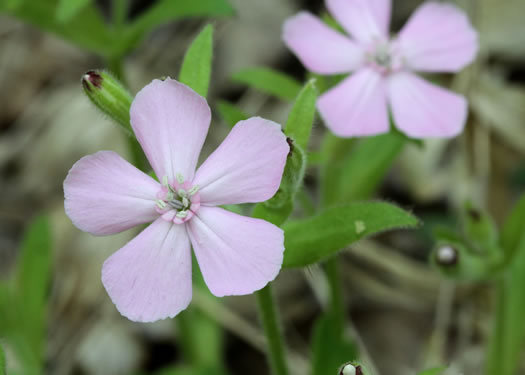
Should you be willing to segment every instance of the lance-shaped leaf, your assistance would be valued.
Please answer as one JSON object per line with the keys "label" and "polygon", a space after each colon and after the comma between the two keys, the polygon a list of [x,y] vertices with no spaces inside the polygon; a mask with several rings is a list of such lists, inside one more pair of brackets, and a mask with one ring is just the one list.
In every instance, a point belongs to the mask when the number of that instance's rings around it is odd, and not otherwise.
{"label": "lance-shaped leaf", "polygon": [[126,36],[126,40],[123,47],[125,50],[129,50],[141,40],[152,30],[164,24],[184,18],[195,17],[206,17],[229,16],[234,14],[234,9],[227,0],[159,0],[154,5],[139,16],[129,28]]}
{"label": "lance-shaped leaf", "polygon": [[7,335],[11,342],[18,358],[23,365],[26,373],[36,373],[41,371],[44,361],[44,350],[47,310],[47,299],[51,274],[52,252],[51,237],[49,221],[46,217],[37,217],[30,225],[24,237],[12,289],[10,293],[10,309],[16,311],[16,315],[11,315]]}
{"label": "lance-shaped leaf", "polygon": [[262,92],[287,101],[291,101],[296,98],[301,90],[301,84],[295,79],[283,73],[268,68],[260,67],[242,69],[232,76],[232,80],[246,85]]}
{"label": "lance-shaped leaf", "polygon": [[213,48],[213,25],[207,25],[194,40],[188,49],[185,55],[179,77],[179,81],[187,85],[203,97],[207,96],[209,84],[211,76],[211,71]]}
{"label": "lance-shaped leaf", "polygon": [[0,9],[17,18],[23,21],[38,27],[38,28],[52,33],[78,46],[106,57],[113,56],[117,47],[114,42],[114,32],[106,24],[97,8],[93,4],[88,4],[83,7],[82,12],[77,13],[65,22],[56,22],[56,1],[40,1],[16,0],[17,6],[13,8],[9,8],[6,4],[0,1]]}
{"label": "lance-shaped leaf", "polygon": [[271,199],[255,206],[253,216],[267,220],[279,226],[284,223],[291,213],[294,206],[295,196],[302,186],[307,162],[306,155],[302,147],[308,144],[315,115],[315,107],[316,89],[313,81],[309,81],[298,95],[298,96],[291,111],[285,127],[284,131],[287,136],[290,147],[290,151],[279,190]]}
{"label": "lance-shaped leaf", "polygon": [[79,13],[83,8],[89,4],[91,0],[59,0],[56,11],[56,18],[59,22],[64,23],[69,21],[73,17]]}
{"label": "lance-shaped leaf", "polygon": [[307,149],[312,129],[315,116],[315,105],[318,94],[314,79],[307,82],[300,92],[288,117],[285,128],[285,133],[294,140],[295,144],[300,146],[303,150]]}
{"label": "lance-shaped leaf", "polygon": [[388,230],[404,228],[416,228],[419,224],[419,220],[410,213],[394,205],[384,202],[358,202],[330,208],[313,217],[289,222],[282,227],[285,231],[285,240],[284,267],[298,267],[311,265],[319,262],[336,253],[340,250],[365,237]]}
{"label": "lance-shaped leaf", "polygon": [[[326,204],[344,203],[367,198],[371,195],[380,183],[405,144],[405,138],[397,132],[385,134],[360,140],[353,148],[349,148],[344,152],[344,147],[350,140],[333,141],[341,145],[342,151],[332,157],[328,156],[325,158],[327,171],[324,172],[323,191],[323,199]],[[334,151],[327,148],[327,152],[331,153]]]}

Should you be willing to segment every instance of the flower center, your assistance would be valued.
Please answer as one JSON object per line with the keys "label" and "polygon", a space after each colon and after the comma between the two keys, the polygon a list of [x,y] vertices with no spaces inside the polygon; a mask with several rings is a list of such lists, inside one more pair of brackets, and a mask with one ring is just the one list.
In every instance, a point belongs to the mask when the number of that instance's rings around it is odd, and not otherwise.
{"label": "flower center", "polygon": [[403,66],[402,59],[398,51],[396,43],[392,41],[388,42],[380,40],[375,40],[367,50],[366,57],[367,64],[372,68],[378,72],[385,75],[394,72],[401,70]]}
{"label": "flower center", "polygon": [[190,182],[184,179],[183,175],[177,174],[175,181],[169,182],[167,175],[163,178],[161,190],[157,194],[156,209],[164,220],[173,222],[176,224],[181,224],[191,219],[200,206],[200,198],[198,192],[199,187],[197,185],[192,186]]}

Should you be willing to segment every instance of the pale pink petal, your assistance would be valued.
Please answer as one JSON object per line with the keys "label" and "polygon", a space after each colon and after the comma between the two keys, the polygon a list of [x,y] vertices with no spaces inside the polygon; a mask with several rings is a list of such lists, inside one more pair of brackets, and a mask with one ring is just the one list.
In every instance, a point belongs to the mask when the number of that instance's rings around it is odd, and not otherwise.
{"label": "pale pink petal", "polygon": [[264,220],[241,216],[217,207],[201,207],[195,216],[188,223],[188,233],[201,270],[206,283],[211,292],[217,296],[250,294],[262,288],[276,277],[282,265],[284,248],[284,234],[281,229]]}
{"label": "pale pink petal", "polygon": [[356,69],[362,64],[364,57],[364,49],[348,38],[333,29],[329,27],[318,18],[307,12],[301,12],[285,21],[283,32],[283,40],[288,47],[301,61],[306,68],[313,72],[321,74],[330,74],[347,73]]}
{"label": "pale pink petal", "polygon": [[452,137],[458,135],[463,130],[467,116],[467,100],[462,96],[428,82],[414,74],[404,72],[393,75],[388,81],[388,95],[392,110],[394,121],[397,127],[409,136],[415,138],[444,137]]}
{"label": "pale pink petal", "polygon": [[254,117],[247,120],[238,122],[223,142],[198,169],[193,184],[198,186],[202,205],[218,205],[265,201],[272,197],[279,187],[289,150],[289,146],[279,124],[259,117]]}
{"label": "pale pink petal", "polygon": [[166,318],[172,318],[187,307],[192,297],[191,255],[189,239],[184,225],[175,225],[158,218],[157,220],[105,261],[102,270],[102,281],[110,297],[121,314],[133,321],[150,322]]}
{"label": "pale pink petal", "polygon": [[106,235],[120,232],[141,224],[151,222],[158,217],[155,207],[156,194],[161,187],[158,183],[113,152],[109,151],[102,151],[84,157],[74,164],[64,181],[65,205],[66,213],[78,229],[98,235]]}
{"label": "pale pink petal", "polygon": [[464,12],[452,4],[428,2],[420,6],[414,13],[399,34],[398,39],[400,51],[408,67],[413,70],[431,72],[457,72],[473,61],[478,50],[478,38],[477,33],[473,28]]}
{"label": "pale pink petal", "polygon": [[358,41],[362,43],[368,43],[377,40],[387,40],[391,14],[391,0],[326,0],[326,6],[333,17],[340,23],[342,27],[354,37]]}
{"label": "pale pink petal", "polygon": [[136,96],[132,104],[130,114],[132,127],[149,161],[160,181],[166,176],[172,181],[179,172],[187,181],[192,179],[201,149],[207,134],[211,118],[210,109],[205,99],[188,87],[174,80],[169,79],[163,80],[155,80],[143,88]]}
{"label": "pale pink petal", "polygon": [[384,79],[380,74],[369,68],[364,68],[347,78],[341,83],[321,96],[318,100],[317,105],[320,114],[329,129],[337,135],[343,137],[366,136],[384,133],[389,130],[389,123]]}

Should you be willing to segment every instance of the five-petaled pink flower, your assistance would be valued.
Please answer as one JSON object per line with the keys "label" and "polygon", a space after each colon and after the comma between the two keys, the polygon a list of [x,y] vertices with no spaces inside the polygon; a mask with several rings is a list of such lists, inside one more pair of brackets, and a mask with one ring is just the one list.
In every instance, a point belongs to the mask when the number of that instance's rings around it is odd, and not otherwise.
{"label": "five-petaled pink flower", "polygon": [[252,118],[238,123],[222,143],[195,172],[196,166],[211,120],[211,112],[206,100],[185,85],[171,79],[153,81],[138,93],[131,106],[131,126],[161,184],[142,172],[113,152],[103,151],[82,158],[71,169],[64,183],[66,213],[78,228],[96,235],[109,235],[146,223],[153,222],[137,236],[105,261],[102,271],[102,283],[121,314],[132,320],[146,322],[174,316],[187,307],[192,297],[191,245],[194,251],[205,281],[211,292],[217,296],[249,294],[263,287],[277,276],[282,264],[284,248],[284,235],[281,229],[263,220],[238,215],[217,206],[265,201],[272,197],[279,187],[289,148],[279,124],[260,118]]}
{"label": "five-petaled pink flower", "polygon": [[321,96],[316,105],[327,126],[336,134],[343,137],[366,136],[388,132],[390,127],[388,109],[389,104],[396,125],[402,131],[413,138],[434,137],[451,137],[460,133],[465,125],[467,114],[467,103],[464,97],[432,84],[417,76],[412,72],[457,72],[473,61],[478,49],[477,34],[462,11],[452,5],[428,1],[418,8],[398,35],[390,40],[388,32],[391,13],[391,0],[326,0],[326,7],[339,23],[354,39],[349,38],[324,24],[321,20],[307,12],[301,12],[287,21],[284,26],[283,39],[287,45],[310,71],[321,74],[335,74],[355,72],[341,83]]}

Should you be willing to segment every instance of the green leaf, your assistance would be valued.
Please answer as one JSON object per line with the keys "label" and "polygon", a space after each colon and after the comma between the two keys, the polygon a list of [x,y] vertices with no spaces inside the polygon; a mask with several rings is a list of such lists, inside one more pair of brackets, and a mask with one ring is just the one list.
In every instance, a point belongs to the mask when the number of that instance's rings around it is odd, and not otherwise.
{"label": "green leaf", "polygon": [[5,308],[1,315],[6,321],[6,325],[2,328],[3,332],[19,362],[23,365],[23,373],[31,374],[42,373],[44,361],[44,349],[47,314],[47,300],[51,270],[52,253],[50,227],[47,217],[41,216],[32,221],[24,235],[14,276],[10,281],[8,290],[0,285],[0,302]]}
{"label": "green leaf", "polygon": [[419,220],[411,214],[396,206],[385,202],[358,202],[330,208],[325,210],[316,216],[296,221],[291,221],[284,225],[285,239],[284,267],[294,267],[307,266],[321,261],[362,238],[387,230],[402,228],[416,228],[419,224]]}
{"label": "green leaf", "polygon": [[295,99],[301,90],[301,83],[295,79],[283,73],[264,67],[245,68],[233,75],[232,78],[235,81],[249,86],[265,93],[287,101],[291,101]]}
{"label": "green leaf", "polygon": [[233,127],[239,121],[245,120],[250,117],[246,114],[236,106],[229,102],[223,100],[219,100],[217,104],[217,109],[219,113],[222,118],[228,126]]}
{"label": "green leaf", "polygon": [[312,374],[315,375],[337,374],[338,370],[342,364],[355,360],[357,357],[357,346],[345,337],[344,332],[337,332],[332,315],[325,312],[316,322],[313,330],[312,367]]}
{"label": "green leaf", "polygon": [[86,5],[90,3],[91,0],[59,0],[58,5],[56,11],[56,18],[59,22],[64,23],[68,21],[82,10]]}
{"label": "green leaf", "polygon": [[18,261],[15,288],[16,299],[19,309],[19,322],[20,326],[16,328],[24,333],[26,343],[30,346],[34,356],[37,360],[39,365],[43,364],[46,322],[47,298],[51,276],[52,254],[51,232],[48,218],[44,216],[39,216],[31,223],[23,239],[20,257]]}
{"label": "green leaf", "polygon": [[502,228],[501,235],[501,245],[507,254],[513,254],[525,236],[525,193],[520,199],[512,211],[507,218]]}
{"label": "green leaf", "polygon": [[418,375],[439,375],[443,373],[447,368],[446,366],[439,366],[441,367],[431,368],[433,369],[428,369],[418,373]]}
{"label": "green leaf", "polygon": [[306,150],[307,149],[313,125],[316,109],[315,105],[317,98],[318,92],[315,84],[315,80],[308,81],[299,94],[288,117],[285,128],[285,133],[294,140],[295,144],[299,145],[302,149]]}
{"label": "green leaf", "polygon": [[283,224],[293,211],[295,198],[302,186],[307,163],[306,154],[302,148],[308,144],[315,115],[315,102],[317,95],[314,80],[308,82],[298,96],[290,112],[285,129],[290,147],[290,151],[285,168],[279,189],[273,198],[267,201],[256,205],[253,212],[252,216],[269,221],[278,226]]}
{"label": "green leaf", "polygon": [[234,10],[227,0],[160,0],[148,10],[136,19],[136,21],[130,26],[126,40],[126,44],[125,49],[129,50],[135,45],[148,33],[159,26],[182,18],[195,17],[204,17],[229,16],[234,14]]}
{"label": "green leaf", "polygon": [[11,10],[15,10],[21,5],[24,0],[5,0],[5,5],[7,9]]}
{"label": "green leaf", "polygon": [[18,294],[25,300],[24,305],[31,316],[38,321],[41,317],[42,309],[46,301],[46,297],[48,293],[48,285],[50,280],[52,252],[51,237],[49,220],[43,216],[39,216],[30,225],[24,237],[18,265],[17,280],[16,284]]}
{"label": "green leaf", "polygon": [[211,71],[213,47],[213,25],[207,25],[194,40],[186,52],[179,77],[180,82],[184,83],[190,87],[203,97],[207,96],[209,84],[211,76]]}
{"label": "green leaf", "polygon": [[103,20],[99,12],[93,4],[87,4],[82,11],[71,17],[69,21],[61,23],[56,22],[56,0],[52,0],[46,1],[40,0],[38,1],[23,1],[16,9],[9,9],[4,6],[4,11],[13,16],[23,21],[38,27],[43,30],[53,33],[66,40],[78,46],[106,57],[111,55],[115,52],[114,37],[113,33]]}
{"label": "green leaf", "polygon": [[[337,203],[345,203],[368,198],[378,186],[402,149],[405,143],[403,137],[393,132],[386,134],[363,139],[340,157],[336,156],[327,158],[327,165],[326,177],[332,179],[329,181],[323,180],[323,199],[326,205],[331,205]],[[342,140],[337,143],[347,144],[349,140]]]}

